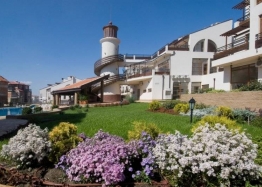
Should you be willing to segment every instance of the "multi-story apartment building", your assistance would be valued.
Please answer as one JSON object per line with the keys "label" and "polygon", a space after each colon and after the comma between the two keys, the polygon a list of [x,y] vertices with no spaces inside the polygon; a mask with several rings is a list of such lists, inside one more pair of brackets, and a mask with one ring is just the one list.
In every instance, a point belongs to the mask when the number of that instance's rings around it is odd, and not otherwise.
{"label": "multi-story apartment building", "polygon": [[9,103],[7,102],[8,94],[8,80],[1,76],[0,77],[0,107],[5,106],[3,105]]}
{"label": "multi-story apartment building", "polygon": [[[54,98],[53,97],[52,92],[56,90],[60,89],[78,82],[81,81],[81,80],[73,76],[68,76],[70,77],[64,78],[63,77],[61,82],[57,82],[53,84],[48,84],[47,87],[40,89],[40,92],[39,101],[43,103],[52,103]],[[60,104],[64,103],[62,102],[67,102],[70,98],[71,97],[64,95],[66,96],[61,97]]]}
{"label": "multi-story apartment building", "polygon": [[262,80],[262,0],[243,0],[232,8],[236,9],[243,10],[243,15],[235,24],[232,30],[233,21],[230,20],[219,23],[212,24],[208,27],[176,39],[163,47],[151,55],[140,55],[132,54],[123,55],[119,54],[119,47],[120,41],[117,37],[118,27],[110,23],[103,27],[104,36],[100,41],[102,48],[102,58],[95,62],[94,67],[94,72],[98,77],[87,82],[73,90],[64,88],[55,92],[57,98],[62,97],[58,94],[70,94],[76,97],[83,87],[90,87],[85,89],[101,98],[101,101],[107,102],[118,101],[121,99],[121,94],[127,94],[138,100],[150,100],[173,99],[179,98],[181,94],[190,93],[195,93],[202,89],[212,88],[217,89],[222,89],[228,91],[248,83],[253,80]]}
{"label": "multi-story apartment building", "polygon": [[31,98],[32,92],[29,85],[16,81],[10,81],[8,84],[8,103],[11,103],[15,105],[18,104],[26,104],[31,103]]}
{"label": "multi-story apartment building", "polygon": [[228,83],[224,85],[223,90],[229,90],[238,88],[243,85],[247,84],[251,81],[256,80],[262,81],[262,0],[243,0],[233,7],[233,9],[242,10],[242,17],[237,20],[234,25],[234,28],[227,31],[221,34],[221,36],[225,37],[224,41],[225,41],[224,45],[219,46],[214,56],[214,59],[212,63],[213,67],[224,67],[224,77],[223,82]]}

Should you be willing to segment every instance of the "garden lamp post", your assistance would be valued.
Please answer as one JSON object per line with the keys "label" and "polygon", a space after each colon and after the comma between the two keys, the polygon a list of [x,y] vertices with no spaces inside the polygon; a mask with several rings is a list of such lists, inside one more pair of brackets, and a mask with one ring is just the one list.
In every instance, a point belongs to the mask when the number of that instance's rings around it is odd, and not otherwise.
{"label": "garden lamp post", "polygon": [[193,110],[195,106],[195,102],[196,102],[193,98],[193,97],[189,100],[189,104],[190,112],[191,112],[190,115],[190,123],[192,123],[193,111]]}

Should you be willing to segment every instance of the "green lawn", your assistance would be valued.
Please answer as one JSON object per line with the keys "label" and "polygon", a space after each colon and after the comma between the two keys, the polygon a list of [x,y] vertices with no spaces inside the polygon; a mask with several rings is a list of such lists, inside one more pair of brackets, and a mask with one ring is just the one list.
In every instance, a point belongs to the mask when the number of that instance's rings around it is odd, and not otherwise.
{"label": "green lawn", "polygon": [[85,132],[89,136],[91,136],[101,129],[112,134],[118,135],[126,139],[128,130],[132,129],[132,122],[137,121],[144,121],[149,123],[153,123],[159,127],[163,132],[175,132],[175,130],[179,130],[182,134],[189,134],[191,126],[189,117],[185,116],[176,116],[168,114],[158,113],[154,113],[146,110],[149,108],[147,103],[133,103],[129,105],[106,107],[101,107],[89,108],[89,111],[86,113],[78,113],[75,109],[74,111],[70,110],[65,111],[65,114],[63,115],[56,114],[50,117],[49,121],[39,124],[42,128],[47,127],[51,129],[58,124],[63,121],[72,123],[78,126],[78,132]]}
{"label": "green lawn", "polygon": [[[144,121],[148,123],[153,123],[159,127],[162,132],[168,132],[173,133],[177,130],[184,134],[190,135],[190,131],[192,124],[190,124],[190,120],[189,116],[184,116],[174,115],[159,113],[154,113],[147,110],[149,105],[148,103],[133,103],[128,105],[107,107],[101,107],[89,108],[89,112],[79,112],[76,110],[68,110],[63,113],[65,114],[52,114],[40,118],[36,118],[32,119],[36,124],[41,126],[41,128],[48,127],[49,131],[50,130],[61,122],[69,122],[77,125],[79,133],[83,132],[89,136],[93,136],[99,129],[120,136],[127,140],[127,132],[132,129],[132,122],[137,121]],[[247,130],[245,131],[253,136],[251,137],[261,136],[262,132],[262,128],[252,126],[245,124],[241,126]],[[7,139],[0,141],[0,148],[2,144],[7,142]]]}

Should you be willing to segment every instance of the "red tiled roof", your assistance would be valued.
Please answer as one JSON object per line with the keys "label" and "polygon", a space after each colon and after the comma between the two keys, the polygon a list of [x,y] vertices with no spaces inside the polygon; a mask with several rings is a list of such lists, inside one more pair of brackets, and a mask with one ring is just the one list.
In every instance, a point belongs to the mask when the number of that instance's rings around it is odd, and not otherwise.
{"label": "red tiled roof", "polygon": [[0,82],[10,82],[2,76],[0,76]]}
{"label": "red tiled roof", "polygon": [[21,82],[15,81],[9,81],[9,84],[12,84],[17,85],[15,84],[24,85],[28,85]]}
{"label": "red tiled roof", "polygon": [[69,90],[78,88],[82,88],[80,87],[86,84],[96,80],[102,77],[94,77],[92,78],[88,78],[78,82],[71,85],[66,86],[63,88],[57,90],[55,91],[65,90]]}

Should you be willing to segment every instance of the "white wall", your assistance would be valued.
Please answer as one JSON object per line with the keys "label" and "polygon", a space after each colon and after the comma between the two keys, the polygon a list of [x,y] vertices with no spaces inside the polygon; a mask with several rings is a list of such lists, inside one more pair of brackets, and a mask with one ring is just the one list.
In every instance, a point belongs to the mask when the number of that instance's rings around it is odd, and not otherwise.
{"label": "white wall", "polygon": [[100,42],[102,45],[102,58],[109,56],[118,54],[118,48],[120,41],[118,38],[110,37],[105,37],[107,38],[102,38],[100,41]]}

